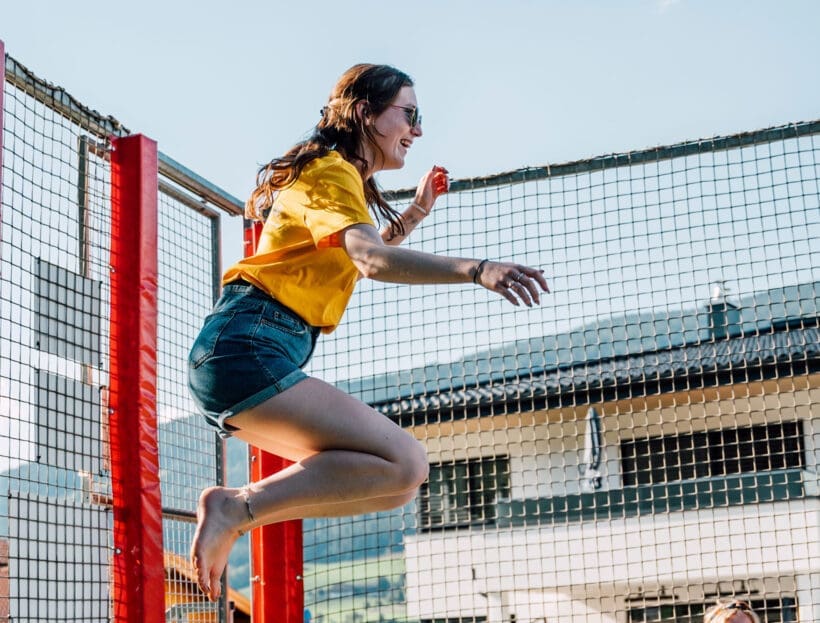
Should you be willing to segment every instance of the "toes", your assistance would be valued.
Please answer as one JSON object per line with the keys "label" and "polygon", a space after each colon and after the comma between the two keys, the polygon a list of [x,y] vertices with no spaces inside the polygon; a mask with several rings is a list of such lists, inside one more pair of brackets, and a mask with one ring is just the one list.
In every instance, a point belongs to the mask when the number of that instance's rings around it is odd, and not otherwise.
{"label": "toes", "polygon": [[207,580],[207,575],[204,570],[200,563],[199,559],[196,557],[192,557],[192,561],[193,565],[196,575],[197,580],[197,584],[203,593],[208,594],[210,590]]}
{"label": "toes", "polygon": [[196,581],[198,586],[203,593],[207,595],[210,593],[209,572],[206,565],[204,565],[201,557],[197,552],[197,548],[195,543],[190,555],[190,560],[195,573]]}
{"label": "toes", "polygon": [[211,589],[207,593],[212,601],[218,601],[221,591],[221,584],[220,577],[217,573],[212,573],[210,581],[210,585]]}

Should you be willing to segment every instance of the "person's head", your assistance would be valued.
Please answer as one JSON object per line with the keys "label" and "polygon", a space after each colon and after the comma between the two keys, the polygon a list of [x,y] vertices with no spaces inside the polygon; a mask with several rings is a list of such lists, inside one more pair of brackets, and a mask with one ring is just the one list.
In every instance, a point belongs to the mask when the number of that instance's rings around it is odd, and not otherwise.
{"label": "person's head", "polygon": [[335,150],[358,169],[363,178],[366,202],[390,222],[394,232],[403,233],[403,225],[397,212],[391,208],[383,198],[372,175],[378,171],[401,168],[406,154],[414,139],[422,135],[421,122],[412,79],[405,73],[389,65],[358,64],[345,71],[332,90],[326,104],[321,110],[321,117],[309,138],[293,147],[283,156],[275,159],[260,169],[257,179],[257,187],[246,204],[246,217],[259,218],[272,205],[275,193],[293,183],[307,164],[314,159],[325,156],[331,150]]}
{"label": "person's head", "polygon": [[761,619],[751,608],[748,602],[740,600],[720,601],[704,614],[704,623],[761,623]]}
{"label": "person's head", "polygon": [[402,168],[407,150],[414,139],[422,135],[420,118],[412,79],[403,72],[388,65],[357,64],[346,71],[333,88],[315,132],[341,152],[344,157],[357,165],[365,178],[380,170]]}

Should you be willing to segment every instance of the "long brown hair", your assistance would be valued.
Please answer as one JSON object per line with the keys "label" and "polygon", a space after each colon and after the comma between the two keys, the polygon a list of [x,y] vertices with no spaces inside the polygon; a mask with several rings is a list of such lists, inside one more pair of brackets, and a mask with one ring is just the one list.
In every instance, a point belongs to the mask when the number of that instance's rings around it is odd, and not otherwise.
{"label": "long brown hair", "polygon": [[[257,177],[257,186],[246,203],[245,212],[247,218],[262,220],[263,216],[272,206],[276,192],[294,183],[306,165],[313,160],[325,156],[331,150],[337,150],[349,162],[370,166],[359,153],[362,143],[366,140],[376,147],[373,131],[356,112],[356,103],[366,101],[368,113],[374,116],[381,114],[393,101],[402,87],[413,86],[413,80],[406,74],[388,65],[356,64],[343,74],[333,89],[326,105],[321,111],[321,119],[307,139],[295,145],[281,157],[275,158],[259,170]],[[388,219],[393,234],[405,234],[400,214],[389,205],[383,197],[372,175],[364,184],[365,198],[368,205],[377,215]]]}

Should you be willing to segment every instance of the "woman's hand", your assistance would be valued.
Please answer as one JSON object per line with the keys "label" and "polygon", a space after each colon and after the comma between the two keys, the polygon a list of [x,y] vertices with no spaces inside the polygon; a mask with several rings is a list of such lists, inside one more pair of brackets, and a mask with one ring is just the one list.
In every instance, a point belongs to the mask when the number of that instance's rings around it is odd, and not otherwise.
{"label": "woman's hand", "polygon": [[485,260],[477,266],[473,281],[491,291],[497,292],[517,307],[522,302],[529,307],[534,304],[540,304],[540,297],[539,286],[542,291],[548,293],[550,292],[542,270],[529,267],[518,264]]}
{"label": "woman's hand", "polygon": [[388,227],[381,232],[382,239],[387,245],[395,246],[400,245],[431,211],[437,197],[447,192],[449,188],[448,171],[443,167],[435,166],[421,178],[414,200],[405,210],[401,216],[404,227],[404,234],[399,234]]}
{"label": "woman's hand", "polygon": [[448,172],[446,168],[439,166],[434,166],[431,170],[426,173],[421,179],[417,188],[415,197],[411,206],[415,206],[426,216],[430,213],[437,198],[449,190],[449,181]]}

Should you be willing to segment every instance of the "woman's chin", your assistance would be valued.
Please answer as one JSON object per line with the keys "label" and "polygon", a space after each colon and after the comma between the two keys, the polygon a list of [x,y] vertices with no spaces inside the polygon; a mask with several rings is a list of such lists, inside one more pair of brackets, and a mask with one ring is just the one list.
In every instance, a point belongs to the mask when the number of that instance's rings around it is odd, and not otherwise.
{"label": "woman's chin", "polygon": [[389,170],[395,170],[403,168],[405,164],[405,160],[404,156],[396,156],[388,162],[384,169]]}

